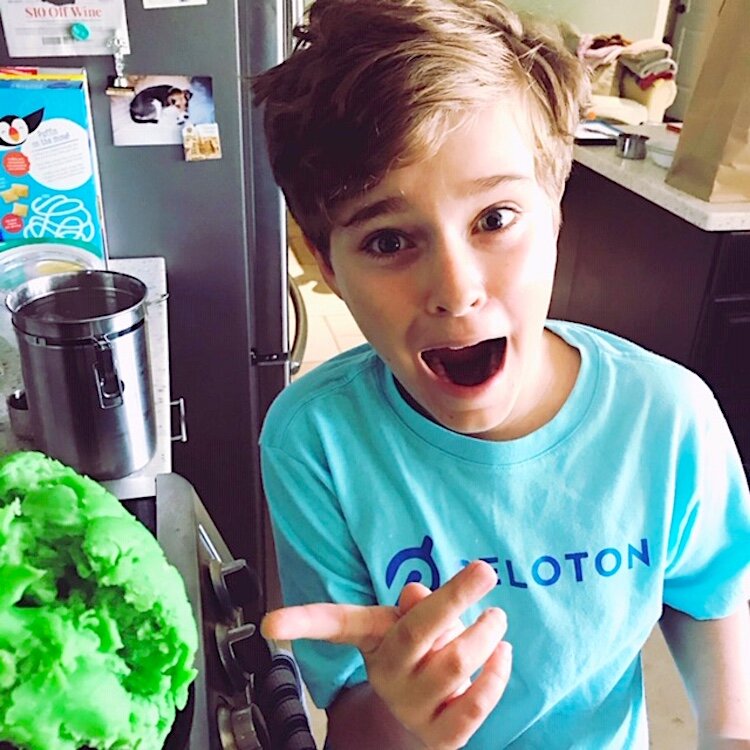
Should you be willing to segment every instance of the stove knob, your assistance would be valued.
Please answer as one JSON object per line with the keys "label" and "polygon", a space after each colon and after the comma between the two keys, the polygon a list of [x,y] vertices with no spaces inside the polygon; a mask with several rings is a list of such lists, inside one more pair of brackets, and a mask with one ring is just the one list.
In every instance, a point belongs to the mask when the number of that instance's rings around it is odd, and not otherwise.
{"label": "stove knob", "polygon": [[222,750],[271,750],[271,744],[263,717],[256,705],[252,704],[238,709],[231,709],[226,706],[220,706],[217,713],[217,720],[221,745]]}
{"label": "stove knob", "polygon": [[234,687],[238,690],[242,690],[251,678],[253,673],[251,664],[247,664],[245,659],[238,658],[237,646],[243,642],[248,641],[256,634],[257,630],[255,625],[248,623],[230,629],[221,623],[217,623],[215,627],[215,638],[220,659],[227,674]]}
{"label": "stove knob", "polygon": [[225,563],[215,560],[210,561],[209,571],[213,588],[222,611],[228,618],[234,618],[236,609],[242,608],[247,619],[257,619],[262,592],[259,579],[255,572],[251,570],[244,559],[236,559]]}

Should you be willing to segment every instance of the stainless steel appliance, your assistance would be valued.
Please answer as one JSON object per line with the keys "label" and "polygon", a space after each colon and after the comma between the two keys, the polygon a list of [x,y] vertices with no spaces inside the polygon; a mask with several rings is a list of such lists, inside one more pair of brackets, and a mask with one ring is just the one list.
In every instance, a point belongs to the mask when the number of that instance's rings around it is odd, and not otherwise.
{"label": "stainless steel appliance", "polygon": [[96,479],[121,478],[144,467],[154,455],[156,440],[154,403],[146,338],[146,286],[139,280],[126,274],[97,270],[89,270],[43,276],[26,282],[12,291],[6,299],[16,333],[32,430],[36,446],[45,453]]}
{"label": "stainless steel appliance", "polygon": [[285,209],[267,163],[259,112],[251,105],[250,76],[280,61],[289,48],[292,21],[301,15],[301,0],[211,0],[205,5],[145,10],[142,0],[125,0],[131,48],[125,60],[126,74],[211,76],[223,159],[186,163],[181,146],[113,146],[109,98],[105,92],[115,71],[112,57],[48,58],[10,58],[0,39],[0,65],[85,66],[88,75],[109,253],[111,257],[165,256],[169,288],[170,359],[173,397],[184,397],[189,441],[174,446],[174,465],[196,488],[234,554],[244,558],[265,578],[273,578],[257,457],[257,436],[268,404],[289,380],[287,260]]}

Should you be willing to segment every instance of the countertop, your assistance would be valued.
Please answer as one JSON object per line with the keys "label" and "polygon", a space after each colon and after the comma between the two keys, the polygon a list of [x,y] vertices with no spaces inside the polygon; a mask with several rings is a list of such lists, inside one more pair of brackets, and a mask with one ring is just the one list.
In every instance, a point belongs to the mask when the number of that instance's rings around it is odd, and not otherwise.
{"label": "countertop", "polygon": [[[165,259],[160,257],[113,259],[108,260],[108,269],[137,277],[145,283],[148,289],[148,307],[146,321],[147,340],[152,377],[157,435],[155,455],[143,469],[133,473],[130,477],[154,477],[158,474],[168,473],[172,471],[168,337],[168,329],[166,301],[167,288]],[[6,397],[16,389],[23,388],[19,357],[9,313],[3,304],[0,313],[2,320],[0,327],[0,417],[0,455],[17,450],[29,450],[35,448],[32,442],[17,438],[11,430],[7,410]]]}
{"label": "countertop", "polygon": [[[648,156],[642,160],[623,159],[616,154],[614,145],[577,146],[573,147],[575,161],[676,215],[703,230],[711,232],[743,231],[750,230],[750,202],[732,203],[709,203],[664,183],[668,170],[656,165]],[[624,131],[643,133],[654,139],[663,139],[665,132],[664,125],[621,127]]]}

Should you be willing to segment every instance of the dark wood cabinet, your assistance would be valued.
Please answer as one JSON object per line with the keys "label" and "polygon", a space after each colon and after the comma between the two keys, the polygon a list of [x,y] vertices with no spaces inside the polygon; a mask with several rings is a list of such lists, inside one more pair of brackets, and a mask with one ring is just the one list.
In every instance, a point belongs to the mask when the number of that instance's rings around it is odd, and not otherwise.
{"label": "dark wood cabinet", "polygon": [[750,477],[750,232],[707,232],[586,167],[576,163],[563,200],[563,223],[560,232],[558,266],[549,317],[585,322],[617,334],[683,364],[700,374],[711,386],[726,415]]}

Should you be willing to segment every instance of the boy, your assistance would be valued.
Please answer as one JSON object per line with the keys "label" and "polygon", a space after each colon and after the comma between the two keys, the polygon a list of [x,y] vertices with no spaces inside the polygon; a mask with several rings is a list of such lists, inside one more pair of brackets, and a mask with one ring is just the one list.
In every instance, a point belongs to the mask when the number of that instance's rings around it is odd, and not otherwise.
{"label": "boy", "polygon": [[572,136],[586,90],[578,62],[553,42],[534,34],[496,0],[316,0],[296,53],[254,83],[262,103],[273,171],[330,287],[345,301],[370,344],[337,356],[284,391],[269,411],[261,441],[264,483],[270,504],[286,605],[263,621],[266,637],[292,640],[313,700],[328,711],[331,749],[647,748],[648,742],[639,652],[659,618],[697,711],[701,748],[750,748],[750,654],[746,583],[750,542],[750,505],[746,480],[727,425],[706,385],[688,371],[621,339],[585,326],[546,320],[554,274],[561,196],[572,159]]}

